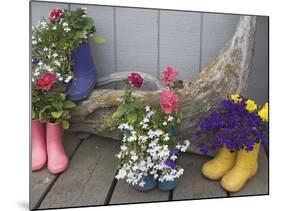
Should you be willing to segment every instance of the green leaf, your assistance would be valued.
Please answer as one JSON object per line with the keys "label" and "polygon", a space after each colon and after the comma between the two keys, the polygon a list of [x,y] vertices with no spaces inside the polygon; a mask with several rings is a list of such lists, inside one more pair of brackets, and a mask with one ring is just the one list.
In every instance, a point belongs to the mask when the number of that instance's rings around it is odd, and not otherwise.
{"label": "green leaf", "polygon": [[32,111],[32,118],[33,120],[36,116],[36,114],[33,108]]}
{"label": "green leaf", "polygon": [[64,106],[62,102],[52,102],[51,104],[54,108],[58,110],[62,110],[63,106]]}
{"label": "green leaf", "polygon": [[127,117],[128,117],[129,124],[130,123],[134,123],[137,119],[137,113],[133,112],[130,112]]}
{"label": "green leaf", "polygon": [[70,109],[75,107],[76,106],[75,103],[74,103],[71,101],[68,100],[63,103],[64,108],[69,108]]}
{"label": "green leaf", "polygon": [[69,127],[69,122],[65,120],[62,121],[62,126],[64,129],[68,129]]}
{"label": "green leaf", "polygon": [[99,44],[103,44],[107,42],[107,39],[104,37],[99,35],[95,35],[93,38],[95,43]]}
{"label": "green leaf", "polygon": [[128,105],[126,104],[122,104],[120,105],[119,105],[117,110],[116,113],[116,117],[118,118],[122,116],[127,110],[128,109]]}
{"label": "green leaf", "polygon": [[47,119],[44,119],[48,117],[46,117],[47,115],[43,113],[48,109],[52,107],[49,105],[46,106],[42,108],[44,109],[40,110],[39,115],[39,119],[40,121],[44,121]]}
{"label": "green leaf", "polygon": [[57,118],[61,117],[62,113],[63,115],[63,110],[56,112],[51,112],[52,117],[57,119]]}

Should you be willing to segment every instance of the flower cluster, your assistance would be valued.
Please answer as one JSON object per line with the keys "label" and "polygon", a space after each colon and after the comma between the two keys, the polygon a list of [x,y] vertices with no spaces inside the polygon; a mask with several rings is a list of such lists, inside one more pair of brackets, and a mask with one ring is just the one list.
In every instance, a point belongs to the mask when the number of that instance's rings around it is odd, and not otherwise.
{"label": "flower cluster", "polygon": [[58,8],[54,8],[49,12],[48,21],[42,19],[39,24],[32,28],[32,119],[38,119],[43,122],[53,122],[60,123],[64,129],[69,128],[70,111],[75,105],[74,103],[66,98],[66,85],[74,76],[72,65],[72,55],[75,49],[83,42],[87,42],[89,37],[93,35],[95,31],[95,27],[91,18],[86,16],[86,10],[81,8],[74,11],[70,10],[63,10]]}
{"label": "flower cluster", "polygon": [[268,102],[259,111],[257,105],[254,101],[238,95],[231,95],[230,99],[222,100],[219,106],[214,109],[216,110],[212,112],[206,117],[202,118],[197,126],[196,133],[197,138],[205,140],[205,143],[199,146],[201,152],[205,154],[212,150],[216,150],[224,145],[232,152],[238,150],[252,151],[255,143],[267,144],[268,140]]}
{"label": "flower cluster", "polygon": [[120,148],[120,152],[116,155],[119,160],[119,170],[116,179],[125,179],[129,184],[136,185],[144,185],[142,178],[149,175],[162,182],[174,180],[178,178],[182,175],[184,170],[175,163],[181,151],[185,152],[190,144],[187,140],[183,144],[177,143],[175,135],[175,128],[177,123],[180,122],[180,113],[178,112],[179,102],[179,98],[175,89],[182,87],[183,83],[178,83],[176,77],[178,73],[170,67],[163,73],[163,77],[164,83],[170,88],[162,90],[162,97],[160,102],[157,107],[153,107],[145,105],[134,97],[133,90],[141,88],[145,79],[138,73],[132,73],[127,80],[123,100],[116,111],[113,116],[114,121],[118,124],[118,128],[122,131],[123,135],[122,143]]}
{"label": "flower cluster", "polygon": [[86,9],[80,8],[74,11],[65,9],[55,8],[49,12],[48,21],[42,19],[36,26],[32,27],[32,74],[32,81],[35,82],[41,75],[47,73],[45,72],[55,73],[58,80],[67,83],[74,77],[72,69],[72,54],[81,42],[87,42],[89,37],[93,36],[95,31],[95,27],[91,18],[86,16],[87,12]]}
{"label": "flower cluster", "polygon": [[[123,135],[122,143],[120,147],[120,152],[116,155],[120,162],[120,167],[116,176],[117,179],[126,179],[126,182],[133,185],[137,184],[144,176],[151,175],[160,181],[170,181],[179,178],[184,172],[183,168],[177,166],[176,161],[180,152],[185,152],[190,145],[189,141],[185,141],[183,145],[175,142],[177,141],[172,140],[171,127],[175,124],[174,117],[165,115],[159,118],[159,111],[151,109],[148,105],[144,109],[145,116],[139,123],[142,127],[136,127],[127,123],[121,123],[118,128],[122,131]],[[158,123],[158,127],[154,125]],[[142,183],[138,185],[145,185]],[[162,123],[166,122],[166,124]]]}

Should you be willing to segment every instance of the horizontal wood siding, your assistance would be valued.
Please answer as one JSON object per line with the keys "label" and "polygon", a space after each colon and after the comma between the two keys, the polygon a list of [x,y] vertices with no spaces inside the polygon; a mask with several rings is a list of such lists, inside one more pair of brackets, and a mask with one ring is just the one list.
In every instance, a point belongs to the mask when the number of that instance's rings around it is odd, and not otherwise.
{"label": "horizontal wood siding", "polygon": [[[93,55],[97,68],[97,76],[101,77],[114,72],[123,71],[140,71],[145,72],[160,78],[163,71],[169,66],[176,68],[180,73],[179,78],[184,79],[195,80],[199,72],[208,62],[211,58],[215,57],[221,48],[230,40],[234,33],[239,19],[239,15],[219,14],[191,12],[148,9],[143,9],[86,5],[66,4],[43,2],[32,2],[32,24],[35,25],[43,17],[47,18],[49,10],[55,7],[68,8],[87,7],[88,15],[94,19],[96,26],[97,34],[107,37],[107,43],[100,45],[91,41]],[[260,104],[265,102],[268,97],[268,17],[259,16],[257,19],[256,46],[254,59],[254,63],[248,86],[247,95],[255,100]],[[115,86],[107,86],[111,89]],[[119,85],[118,88],[123,87]]]}

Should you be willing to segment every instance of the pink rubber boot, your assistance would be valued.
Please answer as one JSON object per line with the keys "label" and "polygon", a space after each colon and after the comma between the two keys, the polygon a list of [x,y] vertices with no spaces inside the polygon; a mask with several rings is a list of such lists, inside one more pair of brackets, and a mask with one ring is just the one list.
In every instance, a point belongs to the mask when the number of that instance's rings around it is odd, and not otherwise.
{"label": "pink rubber boot", "polygon": [[46,137],[47,141],[47,146],[48,164],[48,168],[50,173],[55,174],[63,172],[68,166],[68,158],[64,150],[64,147],[62,141],[63,141],[62,136],[63,138],[63,129],[59,124],[55,123],[47,123],[46,128],[47,133]]}
{"label": "pink rubber boot", "polygon": [[46,163],[47,159],[46,149],[45,130],[45,124],[41,122],[38,120],[32,120],[32,171],[36,171],[42,168],[43,168]]}

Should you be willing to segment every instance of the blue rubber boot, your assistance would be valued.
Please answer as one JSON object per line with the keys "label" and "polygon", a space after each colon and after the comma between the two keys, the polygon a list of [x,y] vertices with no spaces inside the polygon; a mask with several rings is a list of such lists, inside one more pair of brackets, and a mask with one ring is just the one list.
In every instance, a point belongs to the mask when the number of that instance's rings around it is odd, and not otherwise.
{"label": "blue rubber boot", "polygon": [[[134,188],[138,190],[139,191],[148,191],[154,189],[157,185],[157,181],[152,177],[154,176],[145,176],[144,178],[140,180],[138,184],[134,185]],[[143,186],[139,185],[141,183],[143,182],[144,184]]]}
{"label": "blue rubber boot", "polygon": [[75,78],[69,82],[68,87],[67,85],[68,98],[73,101],[77,101],[82,100],[88,97],[93,89],[95,85],[96,81],[96,70],[95,66],[91,52],[90,45],[89,43],[82,43],[75,51],[72,56],[73,65],[73,69],[75,76]]}
{"label": "blue rubber boot", "polygon": [[169,191],[175,189],[177,184],[176,180],[172,180],[174,181],[162,181],[164,182],[158,181],[158,188],[163,191]]}

